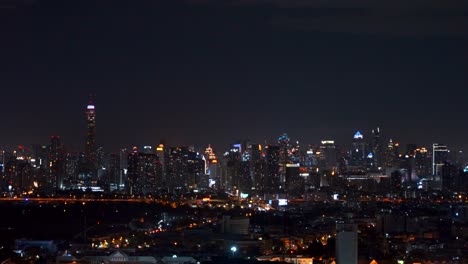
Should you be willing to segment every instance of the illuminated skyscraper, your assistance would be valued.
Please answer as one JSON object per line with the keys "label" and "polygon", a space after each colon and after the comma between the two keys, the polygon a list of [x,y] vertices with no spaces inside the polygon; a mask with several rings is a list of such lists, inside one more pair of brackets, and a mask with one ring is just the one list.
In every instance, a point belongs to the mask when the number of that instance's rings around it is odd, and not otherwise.
{"label": "illuminated skyscraper", "polygon": [[421,176],[426,176],[431,175],[432,169],[431,171],[431,166],[432,160],[431,162],[430,154],[426,148],[423,147],[421,148],[416,149],[415,153],[415,157],[416,175]]}
{"label": "illuminated skyscraper", "polygon": [[289,162],[289,153],[290,143],[289,145],[290,140],[287,134],[285,133],[278,138],[279,154],[279,186],[280,190],[285,188],[286,180],[286,166]]}
{"label": "illuminated skyscraper", "polygon": [[280,155],[281,151],[279,146],[269,145],[266,149],[266,172],[264,180],[264,190],[265,194],[277,194],[281,190],[280,179]]}
{"label": "illuminated skyscraper", "polygon": [[324,170],[328,171],[332,171],[336,169],[337,167],[337,152],[335,144],[336,143],[332,140],[321,140],[320,150],[316,152],[316,153],[318,157],[317,161],[319,169],[322,171]]}
{"label": "illuminated skyscraper", "polygon": [[441,175],[442,171],[441,169],[442,167],[448,159],[448,154],[449,150],[448,150],[447,146],[442,145],[434,142],[433,147],[433,151],[432,155],[433,159],[432,166],[432,174],[435,175]]}
{"label": "illuminated skyscraper", "polygon": [[383,167],[383,153],[380,128],[378,126],[376,129],[372,130],[373,139],[372,144],[373,164],[375,168]]}
{"label": "illuminated skyscraper", "polygon": [[233,144],[228,152],[224,153],[224,159],[226,162],[226,171],[225,188],[234,190],[238,188],[239,186],[241,171],[241,158],[242,144]]}
{"label": "illuminated skyscraper", "polygon": [[49,149],[49,176],[47,184],[51,191],[61,189],[63,184],[63,180],[65,175],[65,157],[64,150],[63,146],[61,142],[60,136],[51,136],[51,141]]}
{"label": "illuminated skyscraper", "polygon": [[387,145],[387,147],[385,153],[385,167],[389,169],[390,169],[396,166],[397,161],[399,152],[399,143],[394,143],[392,139],[390,139]]}
{"label": "illuminated skyscraper", "polygon": [[353,148],[351,151],[351,160],[350,165],[353,166],[364,166],[365,164],[365,159],[367,155],[365,151],[365,144],[363,135],[358,131],[357,131],[353,138]]}
{"label": "illuminated skyscraper", "polygon": [[220,174],[218,160],[213,150],[209,144],[205,151],[205,174],[209,175],[209,187],[217,186],[218,185],[220,181],[219,174]]}
{"label": "illuminated skyscraper", "polygon": [[97,159],[96,136],[96,117],[95,106],[92,100],[91,99],[86,109],[87,129],[86,139],[85,152],[85,157],[89,167],[90,165],[93,172],[96,167]]}
{"label": "illuminated skyscraper", "polygon": [[157,184],[157,155],[154,153],[148,153],[147,151],[139,152],[135,146],[128,156],[128,187],[128,193],[132,195],[138,195],[142,194],[144,195],[152,193],[156,190]]}
{"label": "illuminated skyscraper", "polygon": [[120,167],[120,174],[118,190],[124,190],[126,186],[127,179],[128,161],[128,153],[127,149],[122,149],[119,151]]}
{"label": "illuminated skyscraper", "polygon": [[160,169],[160,178],[162,183],[164,183],[164,185],[167,185],[166,168],[166,160],[167,152],[164,144],[160,143],[156,148],[156,151],[159,163]]}

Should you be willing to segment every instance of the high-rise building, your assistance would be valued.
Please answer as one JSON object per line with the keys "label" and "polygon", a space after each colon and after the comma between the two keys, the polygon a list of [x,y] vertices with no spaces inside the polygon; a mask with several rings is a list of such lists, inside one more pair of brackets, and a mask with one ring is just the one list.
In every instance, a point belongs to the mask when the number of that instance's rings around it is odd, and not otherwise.
{"label": "high-rise building", "polygon": [[421,176],[427,176],[431,175],[432,171],[431,164],[433,164],[428,151],[426,148],[422,147],[415,150],[415,163],[416,175]]}
{"label": "high-rise building", "polygon": [[159,177],[163,186],[160,187],[167,187],[167,183],[168,181],[166,173],[166,160],[167,152],[165,148],[164,144],[160,143],[156,148],[156,153],[158,157],[159,164],[158,166],[160,167],[159,172]]}
{"label": "high-rise building", "polygon": [[448,159],[452,165],[456,166],[457,168],[461,170],[462,169],[465,167],[464,152],[461,150],[455,151],[451,150],[448,155]]}
{"label": "high-rise building", "polygon": [[242,144],[233,144],[228,152],[224,153],[224,159],[226,162],[226,177],[225,182],[226,180],[225,188],[229,190],[229,189],[233,191],[239,187],[241,176],[242,155],[241,154],[242,148]]}
{"label": "high-rise building", "polygon": [[108,175],[108,187],[107,185],[105,189],[109,189],[110,192],[118,190],[121,183],[121,172],[120,163],[121,165],[120,159],[120,155],[115,153],[111,153],[109,156],[109,165],[107,171]]}
{"label": "high-rise building", "polygon": [[57,190],[63,188],[63,181],[65,177],[65,152],[61,140],[60,136],[51,136],[51,142],[49,148],[49,170],[48,187],[52,190]]}
{"label": "high-rise building", "polygon": [[186,187],[186,178],[188,169],[187,166],[188,149],[184,147],[178,148],[180,147],[169,147],[165,146],[165,153],[167,150],[167,159],[165,156],[165,162],[167,182],[168,187],[170,191],[174,191],[177,189],[181,189]]}
{"label": "high-rise building", "polygon": [[205,174],[209,176],[209,186],[211,187],[217,184],[215,183],[219,181],[218,176],[218,160],[213,150],[209,144],[208,146],[205,150],[204,159],[205,157]]}
{"label": "high-rise building", "polygon": [[48,153],[48,147],[45,145],[37,144],[33,144],[32,147],[32,157],[34,160],[34,165],[38,168],[45,168],[47,167]]}
{"label": "high-rise building", "polygon": [[245,150],[242,154],[241,157],[240,170],[238,184],[238,188],[241,193],[248,194],[251,192],[252,185],[253,171],[251,168],[252,163],[251,162],[251,156],[249,151]]}
{"label": "high-rise building", "polygon": [[267,164],[264,158],[262,158],[254,162],[253,169],[253,184],[254,192],[259,195],[263,195],[265,192],[266,178],[267,168]]}
{"label": "high-rise building", "polygon": [[441,144],[435,143],[433,144],[433,148],[432,159],[433,157],[432,164],[432,175],[437,176],[441,176],[442,171],[441,169],[447,161],[448,159],[448,155],[449,151],[447,147],[447,146]]}
{"label": "high-rise building", "polygon": [[108,157],[105,153],[103,147],[98,147],[96,151],[96,166],[97,176],[93,180],[97,181],[101,183],[107,184],[108,180],[106,178],[108,163]]}
{"label": "high-rise building", "polygon": [[205,178],[205,163],[204,156],[197,152],[192,148],[188,151],[187,156],[187,167],[188,171],[186,179],[186,183],[189,188],[196,188],[201,185],[206,186],[208,183],[208,178]]}
{"label": "high-rise building", "polygon": [[358,264],[358,237],[357,226],[354,224],[341,223],[337,223],[336,228],[336,262],[340,264],[342,263],[351,264]]}
{"label": "high-rise building", "polygon": [[304,161],[303,165],[307,167],[310,171],[311,170],[313,169],[311,168],[317,164],[317,160],[318,158],[321,153],[320,151],[316,151],[319,152],[319,155],[318,154],[316,158],[316,152],[315,152],[313,147],[311,146],[309,146],[309,148],[306,152],[304,156]]}
{"label": "high-rise building", "polygon": [[381,132],[379,127],[375,128],[377,129],[372,130],[373,139],[372,144],[372,153],[374,164],[373,162],[374,168],[383,168],[383,150],[382,145]]}
{"label": "high-rise building", "polygon": [[132,152],[128,156],[128,187],[129,194],[134,195],[145,195],[150,194],[155,192],[157,187],[157,170],[156,172],[157,163],[156,165],[157,158],[156,154],[152,153],[139,152],[135,146]]}
{"label": "high-rise building", "polygon": [[455,165],[454,165],[449,162],[445,162],[445,164],[440,168],[441,182],[441,188],[445,191],[453,191],[460,190],[457,185],[458,181],[457,179],[460,172]]}
{"label": "high-rise building", "polygon": [[65,169],[66,179],[68,183],[70,183],[75,182],[78,178],[79,170],[78,172],[79,166],[79,153],[66,153],[65,164]]}
{"label": "high-rise building", "polygon": [[337,151],[334,140],[322,140],[321,142],[320,149],[316,154],[318,158],[317,160],[318,166],[320,171],[332,171],[336,169],[337,167]]}
{"label": "high-rise building", "polygon": [[249,148],[250,156],[250,168],[252,184],[252,192],[258,194],[263,194],[263,183],[265,171],[265,167],[264,160],[262,156],[262,145],[258,144],[251,144]]}
{"label": "high-rise building", "polygon": [[205,149],[205,159],[208,160],[212,160],[216,159],[216,156],[212,148],[211,149],[211,145],[207,145],[209,146]]}
{"label": "high-rise building", "polygon": [[290,149],[290,140],[287,134],[283,133],[278,139],[279,155],[279,186],[278,186],[280,190],[284,190],[285,189],[286,181],[286,166],[290,161],[289,157],[290,157],[289,153]]}
{"label": "high-rise building", "polygon": [[365,159],[367,155],[366,153],[365,144],[364,138],[360,131],[357,131],[354,136],[353,139],[353,147],[351,151],[351,156],[350,165],[353,166],[364,166],[365,164]]}
{"label": "high-rise building", "polygon": [[204,156],[190,148],[185,146],[182,147],[165,147],[165,151],[164,162],[166,170],[166,175],[165,173],[166,180],[165,184],[169,191],[175,191],[179,192],[188,188],[197,188],[200,182],[203,181],[202,185],[205,186],[208,184],[208,177],[205,183],[205,163]]}
{"label": "high-rise building", "polygon": [[22,153],[23,147],[19,146],[18,151],[13,151],[10,156],[10,153],[2,152],[4,156],[5,161],[4,166],[4,173],[1,177],[3,182],[0,185],[6,191],[13,193],[20,193],[27,192],[31,191],[35,187],[33,183],[36,181],[34,173],[30,161],[30,156],[25,153]]}
{"label": "high-rise building", "polygon": [[259,144],[252,144],[250,147],[251,157],[251,161],[254,162],[259,161],[261,157],[262,151],[262,146]]}
{"label": "high-rise building", "polygon": [[305,179],[300,176],[300,170],[301,168],[299,163],[295,163],[297,164],[286,164],[286,174],[285,191],[286,191],[288,195],[298,195],[303,194],[304,190],[305,190],[304,185],[304,180]]}
{"label": "high-rise building", "polygon": [[96,112],[95,105],[91,99],[86,108],[87,131],[86,135],[85,156],[87,164],[90,168],[93,174],[97,166],[97,158],[96,135]]}
{"label": "high-rise building", "polygon": [[120,165],[119,164],[120,171],[120,175],[118,189],[119,191],[125,190],[127,182],[128,161],[128,153],[127,149],[122,149],[119,151]]}
{"label": "high-rise building", "polygon": [[391,169],[396,166],[397,162],[398,164],[399,147],[399,143],[394,143],[392,139],[390,139],[387,145],[387,147],[385,151],[385,166],[387,169]]}
{"label": "high-rise building", "polygon": [[269,145],[266,150],[266,172],[264,180],[264,192],[267,194],[277,194],[281,190],[279,169],[280,165],[280,146]]}

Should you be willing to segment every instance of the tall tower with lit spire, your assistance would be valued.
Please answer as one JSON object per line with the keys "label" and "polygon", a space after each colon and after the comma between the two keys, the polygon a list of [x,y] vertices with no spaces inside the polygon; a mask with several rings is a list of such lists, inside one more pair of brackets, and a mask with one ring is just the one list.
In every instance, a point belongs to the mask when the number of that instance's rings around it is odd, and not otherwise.
{"label": "tall tower with lit spire", "polygon": [[86,138],[85,153],[85,157],[88,164],[95,168],[97,164],[97,159],[96,136],[96,111],[93,99],[91,95],[89,102],[86,108],[87,130]]}

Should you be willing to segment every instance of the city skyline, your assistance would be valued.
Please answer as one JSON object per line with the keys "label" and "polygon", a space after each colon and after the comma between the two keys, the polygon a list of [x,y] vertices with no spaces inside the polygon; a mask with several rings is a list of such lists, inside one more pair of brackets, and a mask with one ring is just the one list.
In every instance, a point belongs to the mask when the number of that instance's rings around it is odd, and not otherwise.
{"label": "city skyline", "polygon": [[414,0],[101,0],[0,0],[0,211],[0,263],[110,264],[243,263],[341,264],[468,263],[468,53],[468,1]]}
{"label": "city skyline", "polygon": [[[368,143],[372,142],[372,138],[374,135],[374,130],[378,131],[379,136],[386,145],[390,141],[400,144],[403,149],[399,149],[404,152],[406,146],[415,144],[419,147],[430,147],[434,144],[438,144],[443,143],[448,146],[452,151],[463,151],[459,146],[447,144],[440,141],[436,141],[423,143],[413,142],[405,142],[398,139],[402,138],[397,135],[392,136],[381,133],[382,128],[379,126],[374,126],[367,130],[359,129],[355,129],[352,135],[343,135],[342,132],[335,138],[324,136],[320,139],[315,140],[311,142],[307,142],[302,139],[292,135],[292,139],[308,146],[317,146],[322,142],[331,140],[343,149],[353,148],[353,138],[364,138]],[[108,141],[107,152],[117,152],[123,148],[141,147],[149,145],[155,147],[162,143],[172,146],[186,146],[195,147],[198,149],[203,149],[208,146],[215,146],[214,149],[221,153],[223,149],[227,149],[234,144],[242,142],[249,142],[253,144],[274,145],[278,145],[278,138],[284,134],[289,134],[287,130],[275,135],[265,135],[264,140],[256,141],[248,137],[233,139],[230,142],[224,141],[225,144],[213,144],[209,142],[196,144],[194,142],[184,143],[173,142],[169,141],[163,136],[160,140],[156,140],[144,142],[141,141],[137,144],[131,142],[117,145]],[[99,147],[104,146],[100,142],[96,140],[96,109],[100,107],[95,103],[93,94],[88,95],[88,100],[85,105],[85,118],[86,122],[83,126],[83,142],[74,142],[66,146],[69,152],[83,152],[87,157],[91,156],[90,161],[93,164],[96,155],[95,153]],[[47,137],[38,142],[32,142],[28,144],[21,143],[19,144],[3,144],[3,149],[15,150],[18,147],[26,147],[47,142]],[[64,142],[63,136],[59,134],[52,134],[49,138],[59,137]],[[342,138],[342,141],[335,139]]]}

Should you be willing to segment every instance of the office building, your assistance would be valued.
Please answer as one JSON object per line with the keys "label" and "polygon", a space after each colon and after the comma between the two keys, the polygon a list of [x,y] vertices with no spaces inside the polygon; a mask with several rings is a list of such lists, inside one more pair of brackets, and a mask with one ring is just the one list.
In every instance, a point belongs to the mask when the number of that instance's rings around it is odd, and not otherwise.
{"label": "office building", "polygon": [[96,174],[95,170],[97,166],[97,158],[96,135],[96,107],[91,99],[86,108],[86,116],[87,126],[86,139],[85,152],[85,156],[87,163],[88,168],[92,174]]}
{"label": "office building", "polygon": [[337,223],[336,228],[336,262],[340,264],[358,264],[358,232],[356,224],[341,223]]}
{"label": "office building", "polygon": [[428,176],[432,174],[432,159],[430,155],[430,153],[426,148],[422,147],[416,149],[414,159],[415,157],[415,165],[416,175],[419,176]]}
{"label": "office building", "polygon": [[322,140],[320,146],[319,151],[316,152],[317,158],[317,164],[320,171],[331,171],[336,170],[337,166],[337,151],[334,140]]}
{"label": "office building", "polygon": [[447,147],[447,146],[441,144],[435,143],[433,144],[432,161],[432,175],[437,176],[441,176],[442,171],[441,169],[447,161],[448,159],[448,155],[449,151]]}
{"label": "office building", "polygon": [[266,150],[266,172],[264,182],[264,190],[265,194],[276,194],[281,191],[280,178],[280,148],[279,146],[269,145]]}
{"label": "office building", "polygon": [[132,195],[144,195],[151,194],[155,192],[158,184],[156,180],[157,178],[156,164],[157,158],[156,154],[152,153],[139,152],[135,146],[132,151],[128,155],[128,169],[127,173],[128,183],[128,193]]}
{"label": "office building", "polygon": [[373,135],[372,144],[373,165],[374,170],[375,169],[383,168],[383,162],[384,158],[383,157],[384,155],[382,145],[381,131],[379,127],[376,127],[378,128],[372,130],[372,137]]}
{"label": "office building", "polygon": [[367,155],[366,151],[364,138],[360,131],[357,131],[354,136],[353,139],[353,147],[351,151],[350,160],[350,165],[353,166],[365,166],[366,162],[366,159],[365,161]]}
{"label": "office building", "polygon": [[62,189],[63,185],[63,181],[65,177],[65,151],[63,145],[62,145],[60,136],[51,136],[49,150],[49,154],[48,158],[49,164],[49,176],[47,181],[47,185],[50,190],[55,190]]}

